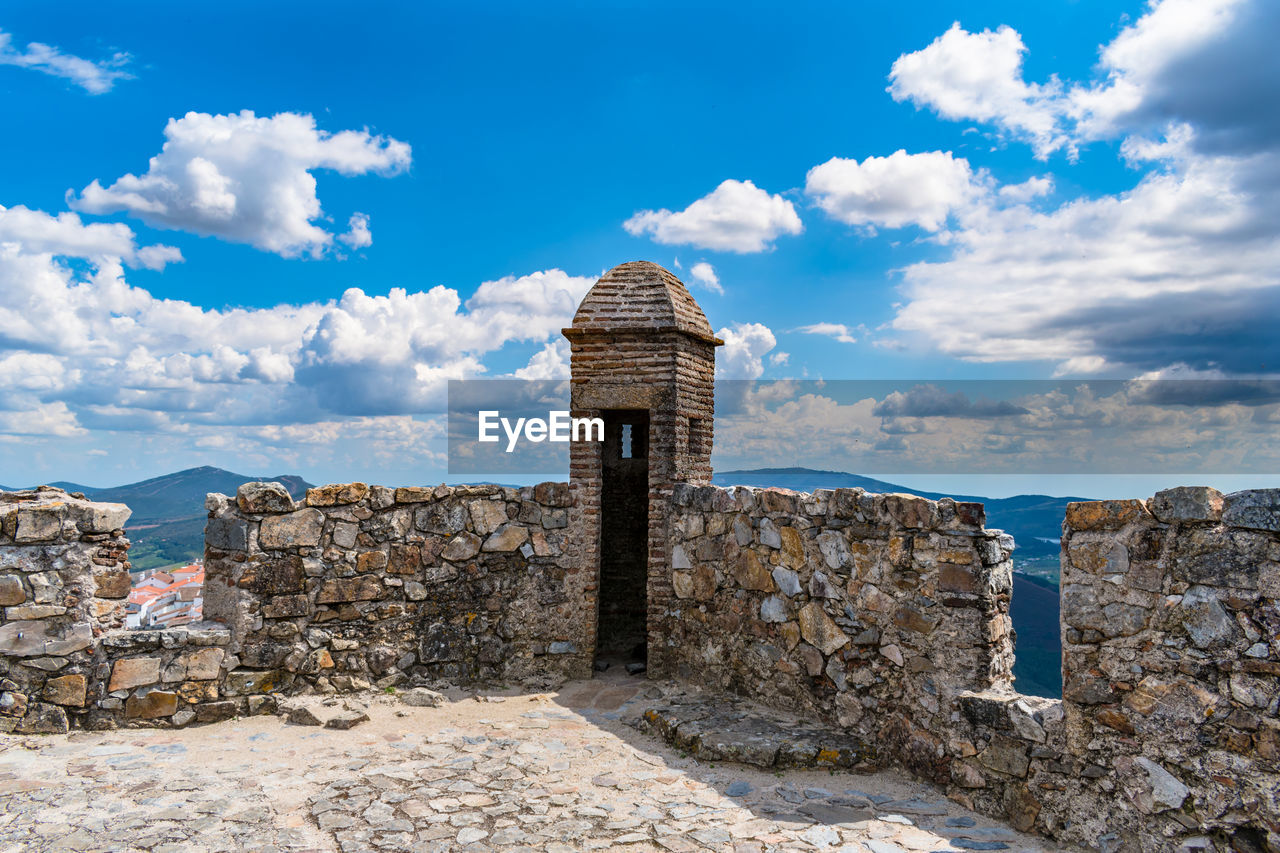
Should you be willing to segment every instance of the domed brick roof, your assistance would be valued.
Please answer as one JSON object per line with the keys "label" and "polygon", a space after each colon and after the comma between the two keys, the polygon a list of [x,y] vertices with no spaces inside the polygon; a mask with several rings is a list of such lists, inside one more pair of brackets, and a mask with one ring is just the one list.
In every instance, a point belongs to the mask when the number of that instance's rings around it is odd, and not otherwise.
{"label": "domed brick roof", "polygon": [[682,282],[665,268],[647,261],[635,261],[616,266],[599,279],[580,304],[574,318],[572,327],[565,334],[635,330],[660,331],[675,330],[709,342],[722,343],[715,336],[703,312]]}

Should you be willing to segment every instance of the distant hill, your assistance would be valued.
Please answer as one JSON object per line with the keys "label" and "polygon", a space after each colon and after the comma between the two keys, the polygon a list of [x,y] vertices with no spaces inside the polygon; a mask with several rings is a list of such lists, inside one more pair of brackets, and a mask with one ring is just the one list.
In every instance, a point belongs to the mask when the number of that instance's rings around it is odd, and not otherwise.
{"label": "distant hill", "polygon": [[203,555],[204,503],[206,494],[213,491],[234,495],[241,484],[252,481],[277,481],[283,483],[294,498],[301,498],[312,484],[295,475],[252,476],[239,474],[210,466],[202,466],[126,485],[111,487],[94,487],[63,481],[47,484],[72,492],[79,492],[96,501],[125,503],[133,510],[126,532],[131,541],[130,561],[135,571],[197,559]]}
{"label": "distant hill", "polygon": [[130,523],[168,521],[202,514],[205,495],[210,492],[233,494],[242,483],[258,480],[282,482],[294,497],[301,497],[310,485],[297,475],[247,476],[208,466],[202,466],[126,485],[102,488],[67,482],[58,482],[49,484],[70,491],[80,492],[97,501],[126,503],[133,511]]}
{"label": "distant hill", "polygon": [[862,488],[872,492],[913,494],[935,500],[944,497],[985,504],[988,528],[999,528],[1014,536],[1016,544],[1014,586],[1010,613],[1017,639],[1014,673],[1017,688],[1024,693],[1060,698],[1061,692],[1061,660],[1058,582],[1059,537],[1067,503],[1090,498],[1025,495],[996,499],[970,495],[949,495],[924,491],[850,473],[794,468],[725,471],[713,475],[715,485],[773,486],[808,492],[818,488]]}

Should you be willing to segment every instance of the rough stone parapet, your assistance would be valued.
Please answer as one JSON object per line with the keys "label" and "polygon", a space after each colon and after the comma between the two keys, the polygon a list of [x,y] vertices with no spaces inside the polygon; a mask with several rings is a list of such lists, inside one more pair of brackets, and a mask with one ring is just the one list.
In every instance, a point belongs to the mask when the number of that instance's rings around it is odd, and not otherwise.
{"label": "rough stone parapet", "polygon": [[0,493],[0,731],[35,732],[66,731],[71,722],[91,712],[94,696],[96,647],[102,637],[123,625],[124,601],[130,590],[128,543],[122,528],[131,512],[124,504],[95,503],[51,486],[32,490]]}
{"label": "rough stone parapet", "polygon": [[819,490],[809,495],[785,490],[676,486],[671,531],[671,580],[676,595],[658,631],[678,665],[676,674],[838,726],[865,744],[865,751],[899,763],[936,782],[946,782],[944,736],[956,697],[968,690],[1011,690],[1012,647],[1008,609],[1012,578],[1012,537],[984,529],[981,505],[895,494],[877,495],[858,489]]}
{"label": "rough stone parapet", "polygon": [[1135,842],[1169,844],[1203,835],[1240,849],[1280,848],[1280,559],[1280,489],[1252,490],[1224,495],[1203,486],[1163,490],[1148,501],[1072,503],[1062,539],[1062,615],[1065,746],[1073,761],[1100,774],[1094,788],[1117,804],[1089,819],[1087,795],[1069,783],[1062,801],[1089,831],[1104,830]]}
{"label": "rough stone parapet", "polygon": [[207,501],[205,614],[229,625],[237,667],[228,678],[228,690],[238,694],[348,690],[441,678],[457,682],[527,678],[534,675],[581,676],[589,673],[591,640],[585,632],[584,594],[568,540],[569,489],[563,482],[518,488],[494,486],[452,486],[391,488],[361,483],[337,484],[310,489],[303,501],[293,502],[278,484],[248,483],[233,498],[214,494]]}

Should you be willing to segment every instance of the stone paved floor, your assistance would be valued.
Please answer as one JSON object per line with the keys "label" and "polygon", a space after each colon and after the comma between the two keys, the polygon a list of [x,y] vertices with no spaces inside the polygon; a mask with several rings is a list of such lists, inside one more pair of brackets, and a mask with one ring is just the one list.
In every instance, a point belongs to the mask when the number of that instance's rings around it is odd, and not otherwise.
{"label": "stone paved floor", "polygon": [[177,731],[141,729],[41,737],[0,737],[0,851],[425,850],[825,851],[896,853],[903,851],[1060,849],[959,808],[925,786],[890,773],[864,774],[811,770],[778,772],[698,762],[622,724],[658,689],[640,679],[611,674],[548,694],[513,694],[478,702],[458,691],[440,708],[407,707],[390,695],[372,698],[368,721],[347,732],[287,724],[277,717],[258,717]]}

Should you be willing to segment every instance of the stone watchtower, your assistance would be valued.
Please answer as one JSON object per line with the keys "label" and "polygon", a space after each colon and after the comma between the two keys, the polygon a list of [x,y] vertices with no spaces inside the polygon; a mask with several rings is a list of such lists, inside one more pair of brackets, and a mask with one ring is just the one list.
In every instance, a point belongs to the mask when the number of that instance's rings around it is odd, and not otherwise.
{"label": "stone watchtower", "polygon": [[584,571],[598,570],[594,607],[587,608],[597,619],[594,632],[596,657],[615,661],[647,659],[651,674],[664,675],[668,668],[664,646],[654,629],[673,596],[667,532],[675,483],[710,484],[715,347],[722,345],[685,285],[667,270],[650,262],[629,262],[611,269],[594,285],[579,306],[571,327],[562,331],[571,344],[571,405],[573,417],[601,417],[606,425],[604,442],[576,442],[571,445],[570,484],[577,516],[573,527]]}

